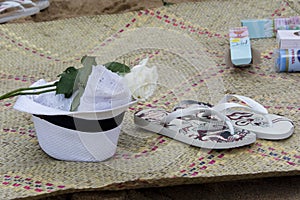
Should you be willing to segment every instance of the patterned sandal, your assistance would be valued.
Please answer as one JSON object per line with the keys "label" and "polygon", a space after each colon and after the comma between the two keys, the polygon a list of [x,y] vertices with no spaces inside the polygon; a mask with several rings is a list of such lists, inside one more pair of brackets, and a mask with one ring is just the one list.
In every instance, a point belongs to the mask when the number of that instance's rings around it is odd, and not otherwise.
{"label": "patterned sandal", "polygon": [[28,16],[33,15],[39,12],[39,8],[34,6],[27,8],[16,2],[10,1],[6,1],[4,2],[0,2],[0,23],[4,23],[9,21],[23,17],[27,17]]}
{"label": "patterned sandal", "polygon": [[[256,134],[257,138],[273,140],[278,140],[285,139],[289,137],[293,134],[294,130],[294,125],[292,121],[288,118],[273,114],[269,114],[266,108],[251,98],[239,95],[232,95],[228,94],[216,105],[211,107],[212,109],[225,114],[232,122],[234,126],[239,128],[248,130]],[[198,106],[198,105],[203,103],[192,100],[183,100],[177,108],[185,108]],[[236,99],[242,103],[232,102],[231,99]],[[206,114],[203,115],[206,116]]]}
{"label": "patterned sandal", "polygon": [[[212,149],[225,149],[239,147],[251,144],[255,142],[256,138],[255,134],[243,129],[238,128],[234,128],[230,120],[226,116],[219,112],[206,107],[198,107],[196,108],[192,108],[182,109],[169,113],[164,110],[154,109],[149,109],[136,112],[134,116],[134,121],[136,125],[146,130],[152,131],[190,145],[203,148]],[[203,117],[202,115],[209,112],[211,114],[207,117]]]}
{"label": "patterned sandal", "polygon": [[41,11],[47,8],[47,6],[48,8],[50,4],[49,0],[33,0],[35,1],[27,0],[11,0],[9,1],[13,1],[18,3],[24,6],[26,6],[26,5],[38,7],[40,11]]}

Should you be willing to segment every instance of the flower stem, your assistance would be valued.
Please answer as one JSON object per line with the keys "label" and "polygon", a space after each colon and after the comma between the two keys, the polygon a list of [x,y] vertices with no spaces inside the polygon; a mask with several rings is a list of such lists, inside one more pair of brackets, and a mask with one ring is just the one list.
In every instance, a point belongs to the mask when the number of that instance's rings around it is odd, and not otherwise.
{"label": "flower stem", "polygon": [[52,88],[54,89],[45,90],[37,92],[20,92],[12,94],[10,97],[12,97],[20,95],[36,95],[49,92],[56,91],[56,88]]}
{"label": "flower stem", "polygon": [[48,88],[56,86],[57,82],[54,83],[50,85],[45,85],[34,87],[24,88],[20,88],[7,93],[1,96],[0,95],[0,100],[1,100],[12,97],[19,95],[31,95],[44,93],[54,91],[56,90],[56,88],[52,89],[39,91],[35,92],[22,92],[25,91],[39,89]]}

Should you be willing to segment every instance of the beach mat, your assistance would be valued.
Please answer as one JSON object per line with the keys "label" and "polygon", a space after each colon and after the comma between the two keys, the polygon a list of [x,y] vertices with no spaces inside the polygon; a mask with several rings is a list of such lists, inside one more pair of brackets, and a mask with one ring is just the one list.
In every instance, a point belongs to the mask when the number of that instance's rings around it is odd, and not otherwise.
{"label": "beach mat", "polygon": [[[271,38],[251,40],[251,44],[260,54],[260,63],[243,69],[225,65],[225,58],[229,45],[228,31],[230,27],[240,26],[240,19],[272,18],[299,15],[299,6],[297,1],[272,0],[268,1],[253,1],[237,0],[225,1],[210,0],[202,2],[181,4],[150,10],[113,15],[103,15],[68,19],[41,23],[7,24],[0,26],[0,74],[1,94],[14,89],[27,86],[40,79],[52,81],[57,79],[57,75],[70,66],[81,67],[80,60],[83,55],[96,56],[98,64],[113,61],[123,62],[129,65],[135,65],[144,58],[149,57],[149,66],[156,65],[159,73],[159,85],[153,96],[145,102],[141,102],[129,109],[125,116],[116,154],[111,159],[97,163],[69,162],[56,160],[45,154],[39,146],[31,116],[14,110],[13,106],[16,98],[6,99],[0,102],[0,144],[0,199],[38,198],[84,191],[116,190],[204,183],[292,175],[299,175],[300,153],[299,144],[300,132],[299,73],[275,73],[274,68],[274,51],[277,47],[276,38]],[[296,128],[293,136],[288,139],[280,141],[257,140],[254,144],[245,147],[228,150],[213,150],[196,148],[135,127],[132,114],[139,109],[152,108],[160,108],[171,110],[180,100],[193,99],[214,104],[218,102],[227,92],[248,96],[263,104],[272,113],[285,116],[293,120]]]}

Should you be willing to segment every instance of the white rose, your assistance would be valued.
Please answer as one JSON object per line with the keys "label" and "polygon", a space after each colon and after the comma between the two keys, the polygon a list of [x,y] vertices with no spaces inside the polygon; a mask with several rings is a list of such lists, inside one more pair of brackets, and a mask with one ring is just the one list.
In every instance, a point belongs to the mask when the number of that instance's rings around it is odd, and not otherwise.
{"label": "white rose", "polygon": [[156,66],[150,67],[152,68],[146,67],[147,61],[148,63],[148,58],[147,58],[143,60],[137,65],[132,68],[130,73],[127,73],[124,77],[125,82],[129,88],[131,92],[133,97],[138,100],[145,100],[149,98],[154,92],[156,88],[157,85],[158,75]]}

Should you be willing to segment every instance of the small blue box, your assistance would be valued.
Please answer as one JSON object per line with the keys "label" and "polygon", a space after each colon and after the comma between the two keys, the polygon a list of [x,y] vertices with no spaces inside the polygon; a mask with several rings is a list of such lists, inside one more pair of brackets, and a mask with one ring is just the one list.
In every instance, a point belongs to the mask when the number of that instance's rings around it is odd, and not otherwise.
{"label": "small blue box", "polygon": [[247,27],[235,27],[237,28],[232,28],[229,33],[230,39],[230,49],[231,59],[232,63],[236,66],[243,66],[251,64],[252,59],[252,55],[250,41],[248,32]]}
{"label": "small blue box", "polygon": [[242,26],[246,26],[248,29],[249,34],[249,38],[266,38],[275,37],[274,30],[274,24],[272,19],[250,19],[248,20],[241,20],[241,24]]}

